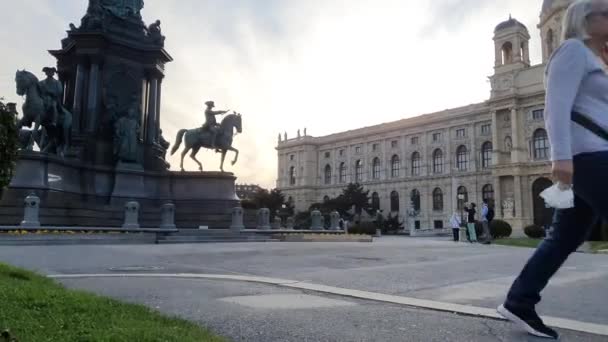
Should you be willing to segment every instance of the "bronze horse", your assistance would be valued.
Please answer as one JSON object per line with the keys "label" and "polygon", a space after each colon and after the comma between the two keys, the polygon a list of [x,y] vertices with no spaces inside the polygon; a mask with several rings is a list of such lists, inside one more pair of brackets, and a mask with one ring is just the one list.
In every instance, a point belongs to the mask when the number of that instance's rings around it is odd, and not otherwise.
{"label": "bronze horse", "polygon": [[189,130],[183,129],[178,132],[171,154],[172,155],[180,148],[183,139],[185,146],[181,156],[180,169],[185,172],[183,165],[184,158],[188,151],[192,150],[190,157],[198,164],[200,171],[204,171],[202,165],[195,157],[201,148],[214,149],[222,153],[220,169],[224,173],[223,165],[227,151],[233,151],[236,153],[232,165],[236,163],[238,159],[239,152],[236,148],[232,147],[233,138],[235,134],[234,129],[239,133],[242,133],[242,124],[241,115],[235,113],[226,116],[222,121],[216,139],[215,149],[211,147],[211,136],[208,131],[198,128]]}

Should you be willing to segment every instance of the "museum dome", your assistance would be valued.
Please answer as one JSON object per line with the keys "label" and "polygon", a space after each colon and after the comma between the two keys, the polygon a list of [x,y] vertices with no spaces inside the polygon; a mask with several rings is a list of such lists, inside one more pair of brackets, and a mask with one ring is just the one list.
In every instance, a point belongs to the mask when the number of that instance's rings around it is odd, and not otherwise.
{"label": "museum dome", "polygon": [[528,30],[526,26],[517,20],[509,16],[508,20],[504,21],[497,25],[494,31],[496,34],[496,32],[512,28],[521,28],[527,32]]}

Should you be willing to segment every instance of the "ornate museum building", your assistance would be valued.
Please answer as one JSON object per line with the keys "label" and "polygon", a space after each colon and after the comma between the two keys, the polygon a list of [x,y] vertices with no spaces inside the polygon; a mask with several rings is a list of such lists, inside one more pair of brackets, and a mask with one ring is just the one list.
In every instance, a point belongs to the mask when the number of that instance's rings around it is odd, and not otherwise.
{"label": "ornate museum building", "polygon": [[338,195],[348,183],[357,182],[370,190],[373,204],[387,213],[398,213],[402,218],[408,216],[416,229],[436,229],[447,227],[449,217],[453,211],[461,212],[464,203],[473,202],[480,204],[484,198],[495,204],[496,217],[510,222],[516,230],[533,223],[544,225],[550,222],[551,211],[546,209],[538,194],[553,183],[550,179],[549,144],[544,125],[544,88],[543,84],[545,65],[551,54],[559,43],[562,17],[571,0],[544,0],[539,25],[542,43],[542,64],[530,66],[529,49],[530,31],[513,17],[499,24],[494,30],[495,54],[495,71],[491,78],[491,94],[488,100],[481,103],[321,137],[313,137],[306,134],[293,139],[278,139],[278,175],[277,186],[294,204],[298,211],[307,210],[310,205]]}

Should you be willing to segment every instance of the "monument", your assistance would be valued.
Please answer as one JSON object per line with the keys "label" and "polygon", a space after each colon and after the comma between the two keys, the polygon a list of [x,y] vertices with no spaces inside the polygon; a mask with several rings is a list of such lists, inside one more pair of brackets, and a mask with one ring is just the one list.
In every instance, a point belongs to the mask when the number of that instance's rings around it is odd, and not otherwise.
{"label": "monument", "polygon": [[[27,148],[22,151],[13,180],[0,201],[0,225],[11,225],[21,222],[24,198],[34,192],[40,199],[40,220],[43,225],[78,226],[120,226],[125,203],[136,201],[140,206],[140,222],[143,227],[159,227],[161,220],[161,207],[167,203],[175,204],[175,222],[178,227],[194,228],[203,224],[215,228],[227,228],[230,224],[230,211],[239,205],[235,190],[235,175],[223,172],[171,172],[165,158],[170,144],[161,136],[161,97],[166,64],[174,60],[165,49],[160,19],[146,26],[142,18],[143,0],[89,0],[88,8],[79,25],[71,24],[60,49],[48,51],[57,61],[57,67],[44,67],[45,79],[40,82],[33,72],[22,70],[16,72],[17,93],[26,97],[19,126],[34,128],[21,133],[22,146],[40,145],[40,153]],[[228,122],[213,129],[218,139],[201,145],[223,151],[222,164],[226,150],[238,151],[231,147],[234,128],[241,133],[241,115],[234,113],[225,118]],[[186,145],[192,141],[194,146],[209,135],[200,134],[195,137],[184,131]]]}

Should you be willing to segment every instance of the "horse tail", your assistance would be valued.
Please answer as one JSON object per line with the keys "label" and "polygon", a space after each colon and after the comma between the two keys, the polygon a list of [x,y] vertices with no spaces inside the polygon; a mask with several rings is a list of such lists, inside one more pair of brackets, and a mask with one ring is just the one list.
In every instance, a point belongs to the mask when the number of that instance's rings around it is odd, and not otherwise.
{"label": "horse tail", "polygon": [[175,154],[176,150],[177,151],[181,145],[183,138],[187,131],[186,129],[181,129],[177,134],[176,138],[175,143],[171,151],[171,155]]}

